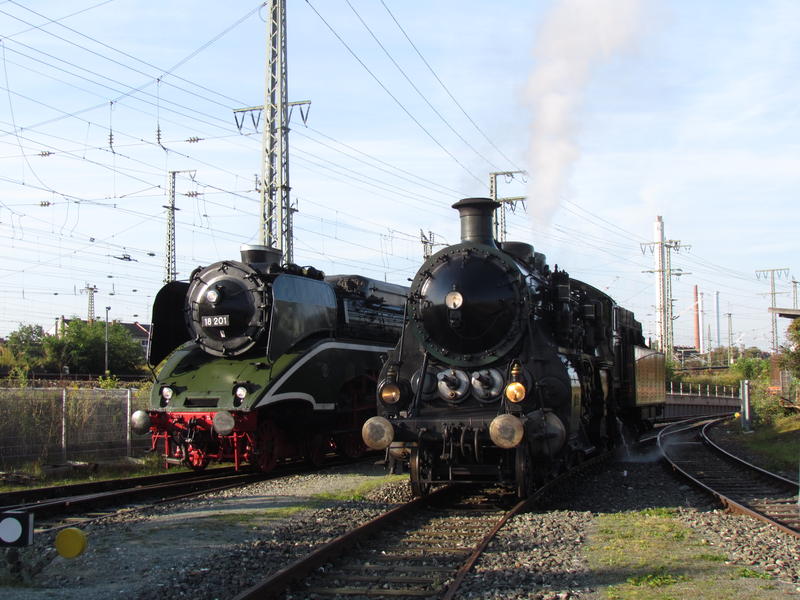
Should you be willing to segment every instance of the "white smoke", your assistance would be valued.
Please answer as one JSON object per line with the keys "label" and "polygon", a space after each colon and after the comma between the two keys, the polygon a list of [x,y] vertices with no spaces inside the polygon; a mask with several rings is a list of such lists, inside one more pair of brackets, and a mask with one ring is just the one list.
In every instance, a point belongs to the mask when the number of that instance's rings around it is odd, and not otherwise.
{"label": "white smoke", "polygon": [[632,42],[638,32],[644,0],[557,0],[541,25],[534,48],[535,68],[526,87],[526,98],[533,112],[532,134],[529,161],[530,182],[528,192],[532,214],[539,221],[547,223],[557,208],[560,198],[566,194],[567,182],[572,166],[579,157],[579,149],[577,143],[578,116],[593,69],[597,65],[609,59]]}

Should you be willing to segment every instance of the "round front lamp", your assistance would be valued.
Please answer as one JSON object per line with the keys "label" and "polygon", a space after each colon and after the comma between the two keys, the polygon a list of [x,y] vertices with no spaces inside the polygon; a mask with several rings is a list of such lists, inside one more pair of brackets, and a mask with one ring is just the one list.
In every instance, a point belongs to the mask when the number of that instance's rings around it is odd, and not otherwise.
{"label": "round front lamp", "polygon": [[524,432],[524,427],[522,421],[518,418],[509,414],[503,414],[497,416],[491,421],[489,429],[490,438],[495,445],[501,448],[506,449],[514,448],[519,445],[523,438]]}
{"label": "round front lamp", "polygon": [[213,418],[213,426],[216,432],[221,435],[229,435],[233,430],[235,426],[235,420],[232,414],[227,411],[218,411]]}
{"label": "round front lamp", "polygon": [[143,435],[149,431],[151,423],[149,415],[146,411],[141,410],[137,410],[130,416],[130,427],[133,432],[139,435]]}
{"label": "round front lamp", "polygon": [[369,447],[376,450],[382,450],[388,447],[394,439],[394,430],[392,425],[385,417],[375,416],[367,420],[362,427],[362,437],[365,444]]}

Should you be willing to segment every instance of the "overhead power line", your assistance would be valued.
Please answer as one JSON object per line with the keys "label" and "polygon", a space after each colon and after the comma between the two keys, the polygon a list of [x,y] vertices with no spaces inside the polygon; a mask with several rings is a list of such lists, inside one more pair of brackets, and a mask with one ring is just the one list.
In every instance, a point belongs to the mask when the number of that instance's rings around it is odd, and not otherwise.
{"label": "overhead power line", "polygon": [[483,189],[487,185],[471,171],[454,155],[437,140],[431,133],[406,107],[370,69],[364,62],[321,14],[316,9],[309,0],[305,1],[313,11],[353,57],[398,106],[434,143],[438,147],[446,154],[471,177],[479,183]]}
{"label": "overhead power line", "polygon": [[498,170],[492,161],[479,152],[474,146],[461,135],[429,100],[422,92],[395,59],[352,5],[349,0],[345,0],[348,5],[356,16],[387,57],[426,104],[450,130],[455,135],[480,158],[486,162],[493,170]]}
{"label": "overhead power line", "polygon": [[502,156],[505,161],[513,166],[515,170],[520,171],[524,170],[519,166],[504,153],[484,132],[458,101],[425,58],[421,52],[405,30],[387,6],[383,0],[381,0],[381,3],[389,15],[422,61],[447,94],[450,98],[473,126],[493,148],[496,151]]}

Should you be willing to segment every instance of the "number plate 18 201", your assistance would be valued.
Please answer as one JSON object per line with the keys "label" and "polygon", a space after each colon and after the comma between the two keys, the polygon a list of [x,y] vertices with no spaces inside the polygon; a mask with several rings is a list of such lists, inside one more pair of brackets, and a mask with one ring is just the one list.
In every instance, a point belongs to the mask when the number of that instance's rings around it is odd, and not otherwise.
{"label": "number plate 18 201", "polygon": [[229,326],[229,315],[215,315],[211,316],[201,316],[201,325],[204,327],[224,327]]}

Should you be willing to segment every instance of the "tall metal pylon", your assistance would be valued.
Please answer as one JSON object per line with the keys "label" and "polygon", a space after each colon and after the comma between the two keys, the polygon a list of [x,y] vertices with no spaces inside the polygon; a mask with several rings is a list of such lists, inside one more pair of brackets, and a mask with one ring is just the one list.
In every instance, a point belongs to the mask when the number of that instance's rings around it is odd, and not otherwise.
{"label": "tall metal pylon", "polygon": [[286,26],[285,0],[271,0],[269,4],[269,15],[267,21],[267,51],[268,61],[265,80],[265,119],[262,136],[262,183],[260,193],[262,219],[267,220],[261,234],[261,243],[280,249],[287,264],[293,260],[291,207],[289,197],[290,188],[289,181],[288,124],[287,102],[288,98]]}
{"label": "tall metal pylon", "polygon": [[95,310],[94,295],[98,290],[97,286],[86,283],[85,287],[80,291],[84,291],[88,296],[87,320],[90,324],[96,319]]}
{"label": "tall metal pylon", "polygon": [[267,21],[267,58],[264,105],[233,110],[237,125],[241,132],[245,113],[250,113],[253,126],[257,128],[262,113],[264,117],[262,134],[260,196],[260,211],[261,215],[260,244],[280,249],[285,263],[293,263],[293,238],[292,217],[294,210],[290,201],[289,164],[289,147],[288,138],[291,106],[299,106],[303,122],[307,120],[307,109],[303,112],[303,107],[310,105],[310,101],[288,102],[287,42],[286,27],[286,0],[270,0]]}
{"label": "tall metal pylon", "polygon": [[673,305],[672,294],[672,277],[691,274],[680,269],[671,269],[671,251],[678,251],[682,248],[689,249],[690,245],[682,245],[680,240],[669,240],[665,239],[663,218],[658,215],[654,224],[654,242],[640,244],[643,254],[648,247],[655,256],[655,268],[644,272],[656,274],[656,337],[660,349],[670,360],[674,351]]}
{"label": "tall metal pylon", "polygon": [[168,179],[168,204],[163,207],[167,209],[167,231],[165,255],[165,271],[164,282],[165,284],[176,280],[177,276],[176,263],[175,226],[175,211],[177,210],[175,204],[175,191],[176,171],[170,171]]}
{"label": "tall metal pylon", "polygon": [[[756,275],[757,279],[761,279],[762,275],[766,278],[768,274],[770,281],[771,308],[776,308],[776,295],[780,292],[776,292],[775,283],[775,273],[780,278],[785,274],[788,279],[789,275],[789,268],[780,268],[778,269],[764,269],[756,270]],[[771,314],[771,348],[773,352],[777,352],[778,348],[777,315],[774,311]]]}
{"label": "tall metal pylon", "polygon": [[525,200],[525,196],[498,198],[497,185],[497,176],[504,176],[513,179],[515,175],[527,176],[526,171],[504,171],[502,172],[491,172],[489,184],[491,199],[500,203],[500,206],[494,215],[494,236],[497,241],[506,241],[507,232],[506,217],[506,207],[509,205],[514,208],[517,202],[521,202]]}
{"label": "tall metal pylon", "polygon": [[[176,175],[179,173],[190,173],[194,174],[195,170],[174,170],[168,172],[168,204],[163,206],[167,211],[167,230],[165,254],[165,273],[163,282],[166,284],[177,279],[176,254],[175,211],[180,209],[176,207]],[[193,195],[197,195],[196,191]]]}

